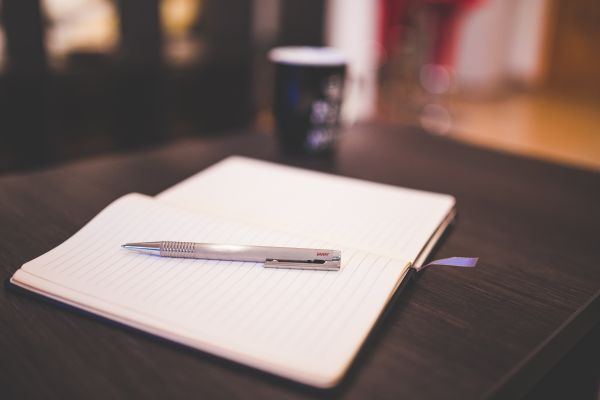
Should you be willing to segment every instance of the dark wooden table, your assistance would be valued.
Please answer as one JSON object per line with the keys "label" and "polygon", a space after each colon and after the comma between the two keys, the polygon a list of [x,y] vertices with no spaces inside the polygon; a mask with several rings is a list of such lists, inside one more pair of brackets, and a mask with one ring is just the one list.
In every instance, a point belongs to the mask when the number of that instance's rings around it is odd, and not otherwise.
{"label": "dark wooden table", "polygon": [[196,351],[68,311],[11,290],[0,291],[0,393],[16,398],[128,398],[133,397],[168,398],[299,398],[310,396],[353,398],[448,398],[513,397],[527,392],[583,337],[590,334],[600,319],[600,174],[478,149],[413,129],[361,124],[345,136],[335,160],[284,159],[269,135],[240,134],[221,140],[190,140],[154,150],[96,158],[38,172],[0,176],[0,278],[6,280],[25,262],[53,248],[73,234],[106,205],[123,194],[134,191],[153,195],[230,154],[242,154],[400,186],[450,193],[457,197],[459,220],[433,256],[478,255],[481,261],[476,269],[435,268],[426,271],[402,292],[368,341],[343,383],[333,391],[314,390]]}

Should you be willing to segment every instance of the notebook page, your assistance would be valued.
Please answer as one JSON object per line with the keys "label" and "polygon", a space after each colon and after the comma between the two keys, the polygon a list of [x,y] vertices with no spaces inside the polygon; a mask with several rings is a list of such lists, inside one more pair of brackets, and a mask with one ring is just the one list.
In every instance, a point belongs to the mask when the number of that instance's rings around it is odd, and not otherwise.
{"label": "notebook page", "polygon": [[157,196],[159,200],[200,212],[221,215],[318,239],[330,241],[366,251],[391,257],[414,261],[433,233],[454,207],[455,201],[452,196],[402,188],[295,168],[242,157],[234,156],[226,159],[163,192]]}
{"label": "notebook page", "polygon": [[328,242],[176,209],[143,195],[132,194],[115,201],[76,234],[56,248],[24,265],[12,278],[14,283],[95,313],[185,344],[292,379],[316,386],[332,386],[341,377],[407,270],[407,263],[342,246],[342,271],[267,269],[255,263],[164,258],[134,253],[120,248],[124,242],[175,239],[189,241],[328,248],[333,246]]}

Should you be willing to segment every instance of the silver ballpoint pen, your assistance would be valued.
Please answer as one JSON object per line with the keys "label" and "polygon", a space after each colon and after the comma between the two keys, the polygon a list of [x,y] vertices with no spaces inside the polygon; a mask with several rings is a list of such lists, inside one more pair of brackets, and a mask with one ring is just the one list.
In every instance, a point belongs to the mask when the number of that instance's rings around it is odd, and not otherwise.
{"label": "silver ballpoint pen", "polygon": [[336,271],[341,268],[341,251],[328,249],[295,248],[283,247],[216,244],[168,241],[128,243],[121,246],[125,249],[163,257],[171,257],[252,262],[262,262],[267,268],[283,268],[317,270]]}

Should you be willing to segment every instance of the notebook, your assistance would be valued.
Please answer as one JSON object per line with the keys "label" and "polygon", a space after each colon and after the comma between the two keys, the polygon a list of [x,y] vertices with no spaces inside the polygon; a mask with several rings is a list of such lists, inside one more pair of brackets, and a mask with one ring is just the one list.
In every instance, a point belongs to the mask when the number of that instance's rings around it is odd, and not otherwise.
{"label": "notebook", "polygon": [[[131,193],[114,201],[73,236],[57,247],[22,266],[10,280],[14,285],[101,316],[173,341],[309,385],[326,388],[340,381],[388,302],[412,266],[422,262],[453,218],[455,201],[452,196],[401,188],[305,170],[234,156],[220,162],[154,197]],[[171,240],[219,243],[340,249],[343,254],[341,271],[319,271],[263,268],[260,263],[164,258],[130,252],[119,247],[125,242]]]}

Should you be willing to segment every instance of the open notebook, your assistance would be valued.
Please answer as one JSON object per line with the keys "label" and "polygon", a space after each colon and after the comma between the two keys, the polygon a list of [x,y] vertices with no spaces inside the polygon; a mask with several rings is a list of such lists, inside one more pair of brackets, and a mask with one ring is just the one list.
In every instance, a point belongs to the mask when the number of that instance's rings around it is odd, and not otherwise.
{"label": "open notebook", "polygon": [[[23,265],[11,278],[12,284],[102,316],[174,341],[313,386],[330,387],[340,380],[411,265],[422,262],[453,216],[454,199],[450,196],[400,188],[314,172],[238,157],[230,157],[154,197],[137,194],[129,194],[113,202],[71,238],[47,253]],[[256,263],[163,258],[134,253],[120,248],[124,242],[170,240],[279,246],[335,248],[342,251],[341,271],[323,271],[267,269]]]}

